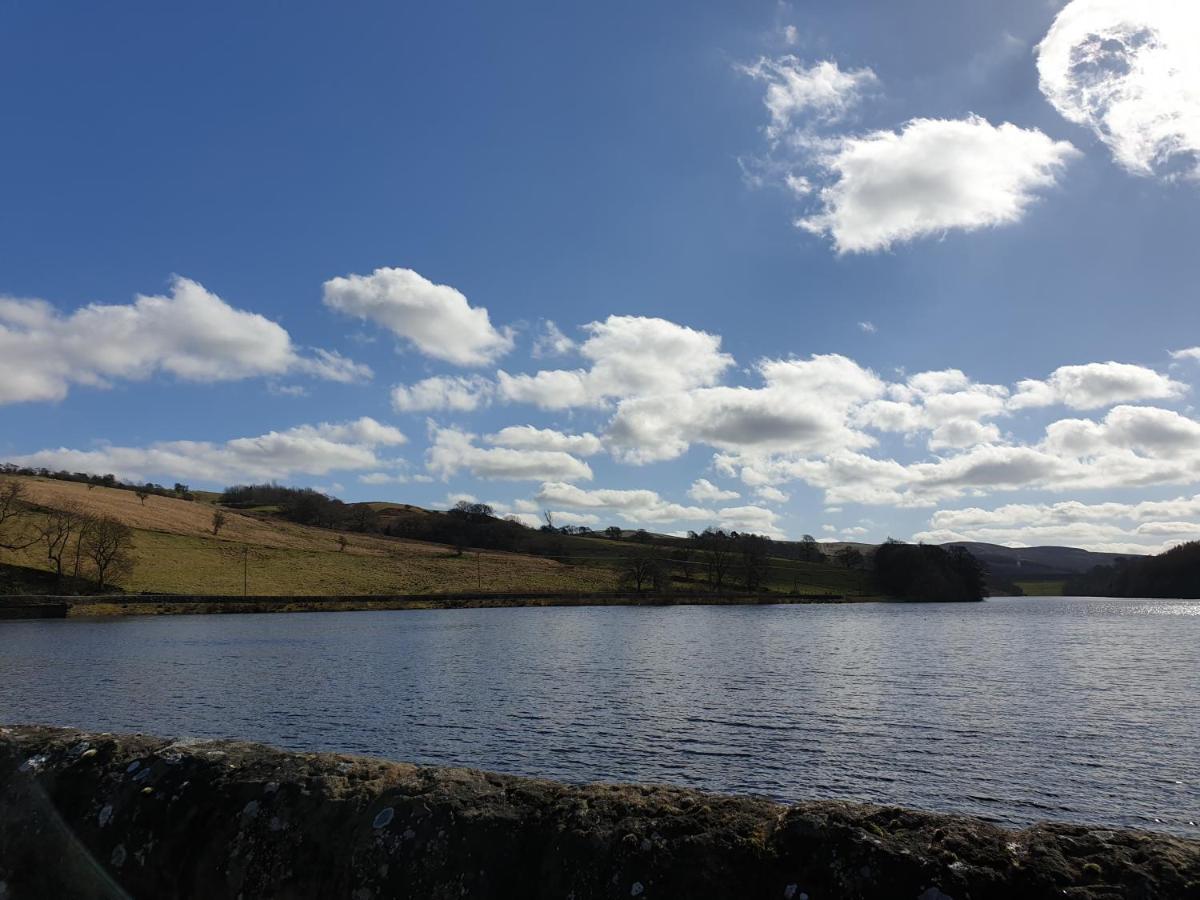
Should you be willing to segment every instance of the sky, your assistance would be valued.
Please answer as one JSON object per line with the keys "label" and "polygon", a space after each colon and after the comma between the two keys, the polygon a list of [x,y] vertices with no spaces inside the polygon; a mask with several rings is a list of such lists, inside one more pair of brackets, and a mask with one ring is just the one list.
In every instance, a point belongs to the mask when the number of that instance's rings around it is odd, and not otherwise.
{"label": "sky", "polygon": [[684,532],[712,526],[793,538],[1064,544],[1118,552],[1155,552],[1200,534],[1200,6],[1167,0],[815,0],[811,2],[377,3],[44,4],[16,0],[0,9],[0,460],[209,489],[259,480],[312,486],[348,500],[390,500],[441,509],[470,497],[524,521]]}

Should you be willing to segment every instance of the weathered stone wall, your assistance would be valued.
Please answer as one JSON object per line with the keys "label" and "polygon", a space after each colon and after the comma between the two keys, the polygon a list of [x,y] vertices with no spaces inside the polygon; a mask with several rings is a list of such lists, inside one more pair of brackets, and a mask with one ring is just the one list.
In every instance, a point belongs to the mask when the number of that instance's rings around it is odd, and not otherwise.
{"label": "weathered stone wall", "polygon": [[784,807],[763,800],[725,797],[662,787],[616,786],[575,787],[459,769],[427,768],[338,755],[286,753],[242,742],[188,742],[25,726],[0,730],[0,899],[49,898],[444,898],[707,898],[969,900],[1024,898],[1200,898],[1200,842],[1147,833],[1052,825],[1011,832],[971,819],[833,802]]}

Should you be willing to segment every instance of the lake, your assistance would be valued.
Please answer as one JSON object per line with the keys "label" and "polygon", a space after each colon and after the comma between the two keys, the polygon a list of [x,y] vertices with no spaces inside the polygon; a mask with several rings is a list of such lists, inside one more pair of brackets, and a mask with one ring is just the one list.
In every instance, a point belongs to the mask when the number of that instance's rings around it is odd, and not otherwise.
{"label": "lake", "polygon": [[660,782],[791,800],[834,797],[964,813],[1015,825],[1046,819],[1148,828],[1198,837],[1200,828],[1200,601],[1002,598],[978,604],[874,604],[744,607],[617,607],[227,615],[0,622],[0,722],[67,725],[96,730],[250,739],[290,748],[339,750],[423,763],[459,765],[571,781]]}

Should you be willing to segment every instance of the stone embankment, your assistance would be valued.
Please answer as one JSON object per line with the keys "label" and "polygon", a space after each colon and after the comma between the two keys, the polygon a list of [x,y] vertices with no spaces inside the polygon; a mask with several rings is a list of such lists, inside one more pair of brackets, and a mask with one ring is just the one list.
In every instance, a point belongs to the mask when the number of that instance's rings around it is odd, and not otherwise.
{"label": "stone embankment", "polygon": [[1053,824],[1012,831],[967,818],[835,802],[815,802],[786,807],[764,800],[653,786],[572,786],[453,768],[430,768],[331,754],[288,753],[248,743],[180,741],[37,727],[0,728],[0,898],[353,898],[557,898],[844,900],[995,900],[1015,898],[1156,898],[1200,898],[1200,842],[1148,833]]}

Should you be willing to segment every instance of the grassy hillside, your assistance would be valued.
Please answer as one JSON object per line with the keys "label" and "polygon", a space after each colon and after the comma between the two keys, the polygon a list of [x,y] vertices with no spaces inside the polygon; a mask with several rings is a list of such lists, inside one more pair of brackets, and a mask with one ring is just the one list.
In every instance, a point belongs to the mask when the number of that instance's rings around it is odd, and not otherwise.
{"label": "grassy hillside", "polygon": [[[282,520],[272,506],[239,511],[226,508],[226,522],[217,535],[212,535],[212,520],[219,494],[195,491],[193,501],[151,494],[143,503],[133,491],[34,477],[21,477],[28,502],[43,509],[75,505],[90,513],[113,516],[134,529],[135,569],[119,586],[133,592],[237,594],[244,590],[257,595],[351,595],[485,591],[592,591],[617,589],[624,558],[652,549],[629,540],[613,540],[594,535],[554,537],[556,550],[539,555],[491,550],[456,552],[449,546],[426,541],[305,526]],[[876,595],[868,573],[832,564],[771,558],[765,584],[770,591],[867,597]],[[445,515],[400,503],[370,504],[386,520],[438,518]],[[37,545],[20,553],[0,553],[0,561],[47,570],[44,552]],[[703,591],[707,588],[701,563],[697,559],[690,568],[691,578],[676,578],[677,591]],[[338,542],[343,535],[349,543],[343,551]]]}
{"label": "grassy hillside", "polygon": [[[617,573],[604,566],[567,565],[537,557],[486,551],[458,556],[442,545],[304,527],[263,516],[227,511],[227,522],[216,537],[211,533],[213,506],[207,497],[191,502],[162,496],[148,496],[144,504],[130,491],[38,478],[24,478],[28,501],[41,507],[57,508],[74,503],[91,513],[111,515],[134,529],[135,570],[122,586],[131,591],[195,593],[241,593],[245,569],[250,593],[281,595],[412,593],[484,590],[505,591],[579,591],[612,589]],[[39,546],[21,552],[4,554],[1,561],[47,569]],[[349,542],[344,552],[338,545],[338,536],[344,533]]]}

